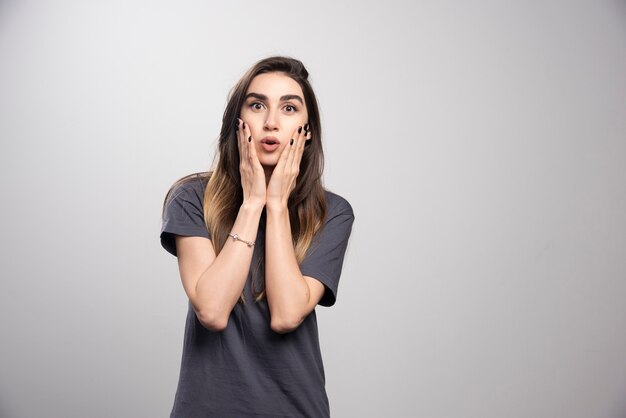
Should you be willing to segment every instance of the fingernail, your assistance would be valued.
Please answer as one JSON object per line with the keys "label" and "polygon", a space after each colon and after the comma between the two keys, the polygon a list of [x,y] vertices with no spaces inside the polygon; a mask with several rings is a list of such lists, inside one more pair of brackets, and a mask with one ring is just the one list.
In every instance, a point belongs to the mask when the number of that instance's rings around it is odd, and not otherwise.
{"label": "fingernail", "polygon": [[253,141],[252,140],[251,136],[249,136],[248,141],[249,142]]}
{"label": "fingernail", "polygon": [[309,125],[307,122],[304,126],[305,131],[308,131],[309,127]]}
{"label": "fingernail", "polygon": [[245,122],[242,123],[242,128],[245,129]]}
{"label": "fingernail", "polygon": [[298,134],[300,134],[302,130],[302,126],[301,125],[298,129]]}
{"label": "fingernail", "polygon": [[294,141],[294,139],[291,139],[290,141],[290,145],[293,145]]}

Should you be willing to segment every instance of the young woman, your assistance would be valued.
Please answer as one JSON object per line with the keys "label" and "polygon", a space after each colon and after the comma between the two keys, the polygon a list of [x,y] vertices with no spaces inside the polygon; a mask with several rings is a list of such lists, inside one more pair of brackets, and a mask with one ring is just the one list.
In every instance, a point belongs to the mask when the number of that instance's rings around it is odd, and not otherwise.
{"label": "young woman", "polygon": [[177,182],[169,192],[165,202],[161,242],[165,249],[177,256],[182,284],[190,302],[185,333],[181,373],[171,417],[328,417],[329,409],[315,313],[316,305],[334,305],[344,256],[354,218],[352,209],[345,199],[324,189],[321,182],[323,159],[320,118],[316,98],[308,80],[308,72],[300,61],[283,57],[271,57],[258,62],[244,75],[231,92],[222,121],[217,162],[213,172],[189,176]]}

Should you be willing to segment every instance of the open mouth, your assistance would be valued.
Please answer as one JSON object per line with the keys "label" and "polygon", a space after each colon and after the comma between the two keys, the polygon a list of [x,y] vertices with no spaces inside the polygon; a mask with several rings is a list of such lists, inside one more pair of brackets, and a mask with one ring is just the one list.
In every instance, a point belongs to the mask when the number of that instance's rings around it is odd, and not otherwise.
{"label": "open mouth", "polygon": [[270,137],[266,137],[261,140],[261,143],[271,145],[276,145],[280,144],[280,140],[279,142],[276,138]]}
{"label": "open mouth", "polygon": [[266,137],[261,140],[261,145],[263,150],[267,152],[273,152],[277,150],[279,148],[280,142],[279,140],[273,137]]}

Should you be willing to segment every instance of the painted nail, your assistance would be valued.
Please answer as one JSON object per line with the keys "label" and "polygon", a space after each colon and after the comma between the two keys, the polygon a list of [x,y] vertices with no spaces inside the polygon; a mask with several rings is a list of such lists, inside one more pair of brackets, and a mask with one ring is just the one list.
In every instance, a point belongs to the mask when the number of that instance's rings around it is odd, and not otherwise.
{"label": "painted nail", "polygon": [[246,126],[244,121],[242,124],[242,128],[245,129],[245,125]]}
{"label": "painted nail", "polygon": [[309,130],[309,125],[307,122],[304,126],[304,130],[307,131]]}
{"label": "painted nail", "polygon": [[291,139],[290,141],[290,145],[293,145],[294,141],[294,139]]}
{"label": "painted nail", "polygon": [[253,141],[252,140],[251,136],[249,136],[248,141],[249,142]]}
{"label": "painted nail", "polygon": [[301,125],[298,129],[298,134],[300,134],[302,130],[302,126]]}

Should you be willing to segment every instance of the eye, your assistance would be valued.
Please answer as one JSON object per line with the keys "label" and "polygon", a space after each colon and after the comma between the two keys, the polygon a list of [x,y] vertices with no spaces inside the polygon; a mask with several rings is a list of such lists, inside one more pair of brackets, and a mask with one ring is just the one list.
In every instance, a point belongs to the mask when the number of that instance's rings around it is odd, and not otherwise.
{"label": "eye", "polygon": [[261,110],[265,108],[264,104],[260,102],[254,102],[250,104],[249,103],[249,107],[253,110]]}
{"label": "eye", "polygon": [[296,110],[298,109],[294,106],[290,104],[288,104],[284,106],[284,110],[290,113],[298,111]]}

